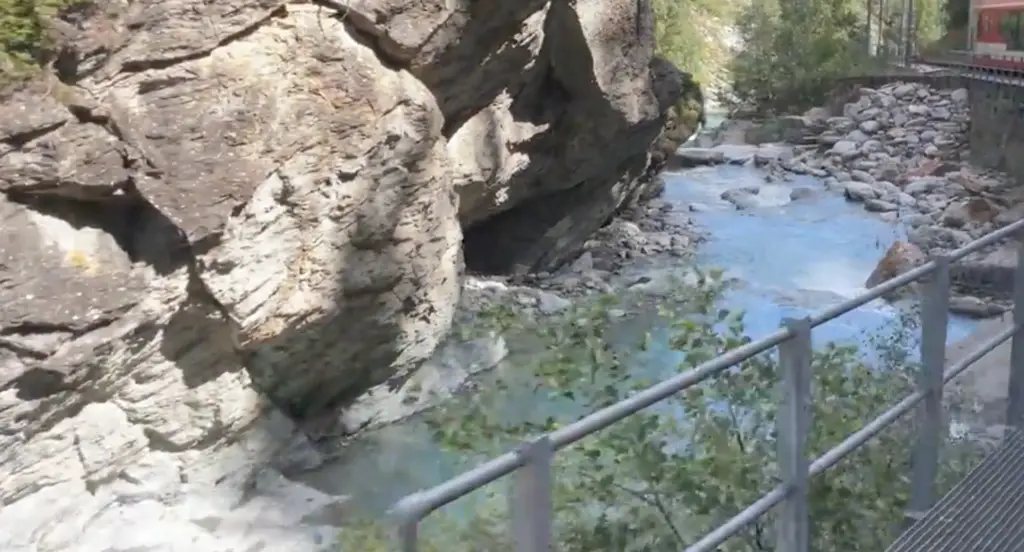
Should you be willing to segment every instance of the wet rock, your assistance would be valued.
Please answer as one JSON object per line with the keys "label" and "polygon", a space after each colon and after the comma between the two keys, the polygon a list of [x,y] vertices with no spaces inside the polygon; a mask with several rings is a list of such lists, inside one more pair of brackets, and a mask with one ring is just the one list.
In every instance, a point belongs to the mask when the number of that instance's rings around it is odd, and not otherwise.
{"label": "wet rock", "polygon": [[880,194],[874,187],[866,183],[853,181],[845,183],[844,188],[844,193],[847,198],[854,201],[865,201],[871,199],[877,199]]}
{"label": "wet rock", "polygon": [[903,274],[927,262],[927,258],[923,251],[914,244],[901,241],[897,241],[888,249],[865,282],[865,287],[870,288],[874,287]]}
{"label": "wet rock", "polygon": [[538,295],[538,309],[542,314],[549,315],[555,314],[563,311],[569,308],[571,305],[570,301],[557,295],[550,293],[543,292]]}
{"label": "wet rock", "polygon": [[682,148],[676,152],[676,158],[679,166],[683,168],[689,168],[710,165],[721,164],[726,161],[726,156],[724,151],[713,148]]}
{"label": "wet rock", "polygon": [[949,306],[952,313],[973,318],[988,318],[1001,315],[1007,311],[1007,307],[999,304],[976,297],[959,295],[951,297]]}
{"label": "wet rock", "polygon": [[799,187],[792,190],[789,197],[791,201],[798,201],[815,197],[818,193],[818,191],[812,188],[803,187]]}
{"label": "wet rock", "polygon": [[759,189],[741,188],[728,190],[722,193],[721,198],[733,204],[736,208],[741,210],[759,207],[761,203],[757,196]]}
{"label": "wet rock", "polygon": [[793,154],[792,148],[784,145],[774,144],[763,144],[759,145],[747,144],[723,144],[712,147],[706,148],[687,147],[677,151],[678,165],[682,167],[693,167],[709,165],[726,164],[744,165],[752,162],[761,166],[790,159]]}
{"label": "wet rock", "polygon": [[871,198],[873,199],[866,199],[864,202],[865,209],[871,212],[884,213],[898,210],[899,206],[895,203],[878,199]]}

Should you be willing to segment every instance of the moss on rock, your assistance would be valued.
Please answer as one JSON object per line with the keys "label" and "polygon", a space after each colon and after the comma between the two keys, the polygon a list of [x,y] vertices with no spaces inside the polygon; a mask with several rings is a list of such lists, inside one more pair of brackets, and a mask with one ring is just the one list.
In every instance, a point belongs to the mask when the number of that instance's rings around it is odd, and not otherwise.
{"label": "moss on rock", "polygon": [[700,83],[687,73],[683,73],[685,77],[682,86],[682,93],[680,99],[673,107],[668,115],[664,131],[656,146],[662,155],[669,156],[692,136],[697,132],[698,128],[706,123],[705,104],[704,94]]}
{"label": "moss on rock", "polygon": [[13,81],[30,76],[45,62],[54,45],[48,30],[47,21],[57,16],[64,10],[72,6],[84,3],[83,0],[0,0],[0,87],[9,84]]}

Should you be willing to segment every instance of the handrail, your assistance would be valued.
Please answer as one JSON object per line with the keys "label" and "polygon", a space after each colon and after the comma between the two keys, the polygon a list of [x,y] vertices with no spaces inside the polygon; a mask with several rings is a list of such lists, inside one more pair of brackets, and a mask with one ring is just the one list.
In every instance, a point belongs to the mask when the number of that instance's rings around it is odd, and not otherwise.
{"label": "handrail", "polygon": [[[1018,60],[1004,54],[994,53],[987,53],[981,54],[970,51],[951,50],[941,53],[927,53],[917,56],[914,62],[951,68],[959,70],[961,74],[970,78],[975,78],[1019,85],[1018,79],[1024,78],[1024,70],[1015,66]],[[1007,67],[1000,67],[993,62],[1010,62],[1014,64]]]}
{"label": "handrail", "polygon": [[[785,482],[689,547],[686,552],[710,552],[772,508],[787,502],[781,538],[786,551],[807,552],[806,478],[824,472],[924,401],[918,416],[918,442],[915,448],[911,506],[916,514],[929,508],[934,500],[932,493],[937,463],[942,387],[1002,342],[1013,339],[1010,403],[1009,412],[1024,412],[1024,332],[1019,331],[1024,324],[1024,240],[1018,244],[1018,263],[1015,277],[1013,326],[991,338],[948,370],[944,369],[951,264],[974,252],[1005,239],[1024,235],[1024,220],[1018,221],[868,290],[848,300],[802,320],[790,321],[771,335],[729,351],[686,372],[671,377],[610,406],[598,410],[569,425],[524,443],[521,447],[497,457],[436,486],[403,497],[390,510],[397,519],[399,549],[405,552],[416,552],[418,523],[430,513],[510,473],[521,471],[525,478],[517,482],[512,510],[517,552],[546,552],[550,549],[551,529],[550,479],[551,458],[557,451],[746,360],[779,345],[787,405],[780,413],[788,413],[790,420],[778,429],[786,450],[780,449],[780,467],[787,464],[790,475]],[[803,456],[803,440],[807,431],[806,406],[810,391],[801,391],[801,385],[810,385],[810,330],[900,288],[928,277],[922,316],[922,372],[917,390],[810,463]]]}

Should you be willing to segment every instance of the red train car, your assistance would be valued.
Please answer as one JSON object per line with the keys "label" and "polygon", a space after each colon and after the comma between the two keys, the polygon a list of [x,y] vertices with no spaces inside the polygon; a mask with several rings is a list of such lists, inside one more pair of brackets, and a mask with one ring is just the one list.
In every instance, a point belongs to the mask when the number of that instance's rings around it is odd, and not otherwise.
{"label": "red train car", "polygon": [[972,42],[973,64],[1003,70],[1020,71],[1024,72],[1024,0],[971,0],[972,19],[976,25]]}

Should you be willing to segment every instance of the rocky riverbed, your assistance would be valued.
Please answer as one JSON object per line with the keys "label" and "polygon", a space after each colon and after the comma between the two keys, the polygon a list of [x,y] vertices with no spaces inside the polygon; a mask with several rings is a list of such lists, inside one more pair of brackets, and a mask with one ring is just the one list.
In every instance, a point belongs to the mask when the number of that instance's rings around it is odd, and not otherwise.
{"label": "rocky riverbed", "polygon": [[[1020,190],[1005,175],[969,166],[967,132],[970,119],[967,90],[936,90],[924,84],[894,83],[877,89],[861,88],[855,98],[834,115],[819,107],[802,116],[785,118],[790,138],[800,143],[780,151],[777,145],[724,145],[679,150],[681,166],[727,163],[763,165],[773,178],[792,179],[794,175],[810,175],[822,180],[827,188],[886,220],[907,228],[907,237],[886,253],[869,282],[874,285],[923,262],[928,256],[950,251],[1024,216],[1024,204],[1020,200]],[[1008,244],[997,244],[955,265],[953,276],[957,291],[952,306],[954,311],[978,317],[991,317],[1004,311],[1011,286],[1015,255]],[[726,199],[742,210],[758,203],[758,187],[729,191]],[[812,192],[794,189],[794,199]]]}

